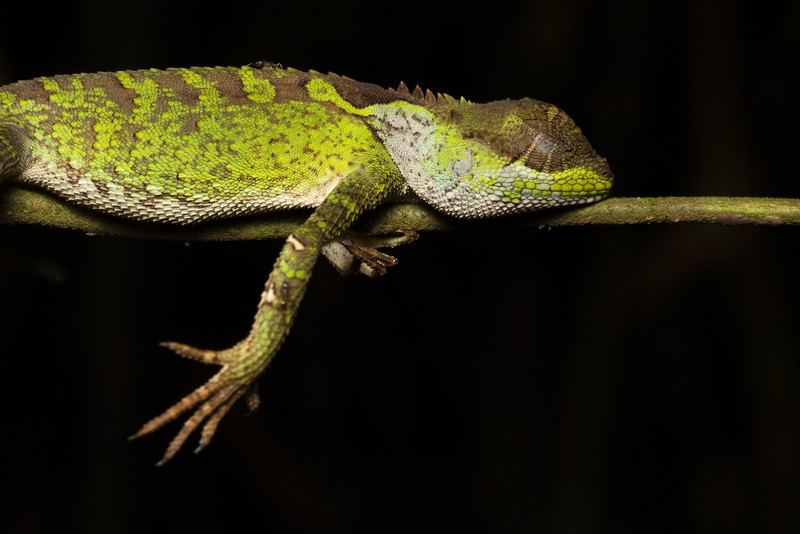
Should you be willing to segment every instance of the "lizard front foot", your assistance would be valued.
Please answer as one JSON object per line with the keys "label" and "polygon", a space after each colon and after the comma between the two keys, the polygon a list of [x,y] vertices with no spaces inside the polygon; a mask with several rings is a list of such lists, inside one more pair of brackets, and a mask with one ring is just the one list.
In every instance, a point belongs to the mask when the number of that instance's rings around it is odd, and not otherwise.
{"label": "lizard front foot", "polygon": [[379,251],[380,248],[390,248],[413,242],[418,238],[418,233],[408,230],[399,230],[391,234],[379,235],[361,234],[354,232],[350,232],[326,244],[322,249],[323,254],[337,270],[340,274],[345,275],[360,273],[372,278],[378,278],[385,275],[388,269],[397,265],[397,261],[393,256]]}
{"label": "lizard front foot", "polygon": [[179,451],[193,431],[203,424],[198,446],[194,452],[199,452],[209,444],[220,422],[236,401],[247,394],[246,403],[252,411],[259,405],[259,397],[255,385],[263,367],[257,364],[248,352],[248,345],[245,341],[223,351],[202,350],[184,344],[173,342],[165,342],[161,345],[169,348],[181,356],[209,364],[221,365],[222,367],[211,379],[158,416],[149,421],[129,439],[134,439],[152,433],[190,410],[195,410],[169,445],[164,455],[156,465],[163,465]]}

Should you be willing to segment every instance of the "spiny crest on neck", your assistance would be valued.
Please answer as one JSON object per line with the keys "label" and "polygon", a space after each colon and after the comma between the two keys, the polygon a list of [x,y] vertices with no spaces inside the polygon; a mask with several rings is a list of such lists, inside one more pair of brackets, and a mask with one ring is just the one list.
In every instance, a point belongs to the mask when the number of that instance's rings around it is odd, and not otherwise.
{"label": "spiny crest on neck", "polygon": [[387,90],[391,93],[395,93],[415,103],[429,107],[442,106],[448,106],[466,104],[471,103],[463,97],[457,99],[445,93],[433,93],[430,89],[424,90],[417,84],[412,92],[405,83],[401,81],[397,89],[390,88]]}
{"label": "spiny crest on neck", "polygon": [[[345,100],[355,104],[357,102],[363,105],[370,103],[387,103],[386,96],[379,95],[380,88],[372,84],[357,81],[349,77],[332,72],[324,73],[311,69],[306,73],[313,76],[323,76],[335,86]],[[463,97],[457,99],[446,93],[434,93],[430,89],[424,90],[417,84],[412,92],[405,83],[401,81],[396,89],[392,88],[384,89],[390,96],[390,102],[392,97],[398,97],[409,102],[427,107],[451,107],[455,105],[472,104]],[[246,66],[257,69],[284,70],[291,73],[298,73],[303,72],[291,67],[284,69],[281,64],[265,61],[256,61]],[[353,87],[358,89],[352,91]]]}

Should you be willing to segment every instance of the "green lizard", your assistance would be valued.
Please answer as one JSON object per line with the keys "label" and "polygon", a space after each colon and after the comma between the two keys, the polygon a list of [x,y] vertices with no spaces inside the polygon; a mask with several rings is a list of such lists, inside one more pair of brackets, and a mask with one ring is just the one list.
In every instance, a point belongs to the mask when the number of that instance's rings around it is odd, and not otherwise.
{"label": "green lizard", "polygon": [[528,98],[479,104],[401,86],[390,90],[336,75],[285,69],[261,62],[240,68],[201,68],[130,71],[37,78],[0,87],[0,180],[12,180],[44,189],[73,204],[131,220],[183,224],[292,208],[311,208],[314,212],[287,239],[265,285],[249,335],[226,350],[203,350],[172,342],[163,344],[182,356],[222,367],[209,381],[145,425],[132,437],[146,435],[194,409],[158,464],[171,460],[192,432],[203,425],[197,452],[209,443],[225,413],[243,396],[252,409],[259,403],[255,382],[274,356],[288,332],[322,247],[338,239],[363,212],[392,199],[416,199],[454,217],[479,218],[594,202],[607,195],[614,179],[605,160],[597,155],[573,121],[558,107]]}

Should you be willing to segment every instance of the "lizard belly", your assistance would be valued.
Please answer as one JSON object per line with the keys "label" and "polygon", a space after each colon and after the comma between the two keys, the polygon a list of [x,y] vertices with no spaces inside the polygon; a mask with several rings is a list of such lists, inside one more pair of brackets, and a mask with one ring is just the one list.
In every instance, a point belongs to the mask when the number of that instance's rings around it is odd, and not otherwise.
{"label": "lizard belly", "polygon": [[[155,155],[143,163],[145,170],[118,165],[82,172],[82,167],[72,168],[73,162],[33,156],[19,177],[19,181],[40,187],[73,203],[109,214],[137,220],[184,224],[243,215],[288,209],[316,207],[345,175],[341,170],[328,168],[311,161],[304,165],[284,165],[261,152],[251,152],[251,157],[262,158],[259,165],[244,169],[248,164],[238,157],[201,155],[189,163],[175,156]],[[236,167],[243,167],[242,172],[236,172]]]}

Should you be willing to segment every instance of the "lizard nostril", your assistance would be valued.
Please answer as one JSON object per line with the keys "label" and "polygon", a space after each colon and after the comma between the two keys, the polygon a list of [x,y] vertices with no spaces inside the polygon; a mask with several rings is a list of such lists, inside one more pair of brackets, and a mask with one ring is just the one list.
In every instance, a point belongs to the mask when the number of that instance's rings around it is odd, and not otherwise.
{"label": "lizard nostril", "polygon": [[614,179],[614,175],[610,168],[610,167],[607,162],[603,161],[603,165],[601,167],[599,171],[600,176],[610,181]]}

